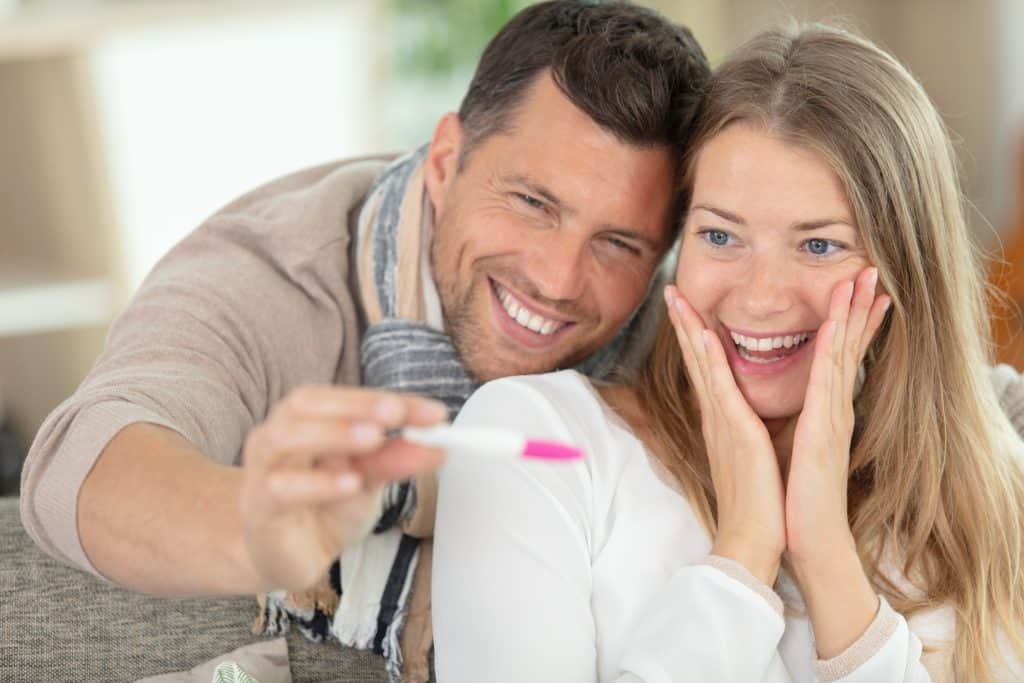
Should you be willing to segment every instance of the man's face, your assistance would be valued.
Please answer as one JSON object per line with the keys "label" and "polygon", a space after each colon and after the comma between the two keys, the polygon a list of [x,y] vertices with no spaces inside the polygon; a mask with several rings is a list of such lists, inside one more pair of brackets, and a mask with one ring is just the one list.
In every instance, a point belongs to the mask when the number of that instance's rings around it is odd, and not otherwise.
{"label": "man's face", "polygon": [[490,136],[472,150],[462,169],[456,170],[462,136],[457,117],[450,115],[439,124],[427,160],[427,187],[436,212],[436,230],[432,246],[432,267],[444,312],[447,330],[467,368],[481,381],[509,375],[543,372],[576,364],[611,340],[641,301],[669,239],[675,162],[668,147],[643,149],[623,143],[574,106],[547,75],[542,75],[527,93],[507,132]]}

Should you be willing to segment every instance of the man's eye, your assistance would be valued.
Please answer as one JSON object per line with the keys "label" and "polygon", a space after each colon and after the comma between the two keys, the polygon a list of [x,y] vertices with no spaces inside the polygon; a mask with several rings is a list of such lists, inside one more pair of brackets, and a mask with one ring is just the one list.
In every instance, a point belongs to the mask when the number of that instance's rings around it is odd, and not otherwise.
{"label": "man's eye", "polygon": [[633,245],[618,238],[610,237],[612,238],[608,238],[608,242],[613,245],[617,249],[621,250],[638,255],[641,253],[639,249]]}
{"label": "man's eye", "polygon": [[520,193],[514,193],[515,197],[532,208],[537,209],[542,209],[545,207],[544,203],[532,196]]}

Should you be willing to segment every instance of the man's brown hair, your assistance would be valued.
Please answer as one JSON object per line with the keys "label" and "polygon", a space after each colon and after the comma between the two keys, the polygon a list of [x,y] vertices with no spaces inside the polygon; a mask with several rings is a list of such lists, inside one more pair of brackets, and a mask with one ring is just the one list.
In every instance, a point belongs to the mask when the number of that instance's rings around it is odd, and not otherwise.
{"label": "man's brown hair", "polygon": [[498,32],[485,49],[459,111],[465,137],[460,162],[461,166],[474,148],[491,135],[508,132],[514,114],[528,89],[542,73],[549,72],[562,92],[591,119],[624,142],[639,146],[667,146],[677,151],[679,160],[709,72],[708,60],[688,29],[672,23],[655,11],[623,2],[598,2],[583,0],[555,0],[530,6],[516,15]]}

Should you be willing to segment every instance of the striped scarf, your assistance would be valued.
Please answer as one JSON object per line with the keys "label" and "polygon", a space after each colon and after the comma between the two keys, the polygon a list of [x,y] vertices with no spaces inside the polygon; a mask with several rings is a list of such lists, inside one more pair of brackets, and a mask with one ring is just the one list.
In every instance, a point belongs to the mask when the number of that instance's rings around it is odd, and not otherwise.
{"label": "striped scarf", "polygon": [[[430,269],[430,247],[434,216],[423,181],[426,146],[395,160],[376,180],[359,212],[356,263],[360,299],[369,324],[360,347],[364,386],[427,396],[444,402],[453,418],[478,384],[466,370],[444,328],[441,305]],[[381,514],[373,533],[360,544],[346,550],[331,569],[328,582],[300,596],[274,592],[260,598],[261,613],[253,630],[270,636],[285,632],[292,621],[308,638],[319,642],[332,638],[347,646],[371,650],[384,657],[390,681],[427,681],[429,674],[428,656],[432,641],[429,607],[431,541],[436,483],[432,475],[412,481],[392,483],[383,490]],[[636,338],[649,338],[653,325],[649,319],[657,307],[645,304],[615,340],[577,368],[596,379],[609,375],[622,359],[624,349],[640,347]]]}

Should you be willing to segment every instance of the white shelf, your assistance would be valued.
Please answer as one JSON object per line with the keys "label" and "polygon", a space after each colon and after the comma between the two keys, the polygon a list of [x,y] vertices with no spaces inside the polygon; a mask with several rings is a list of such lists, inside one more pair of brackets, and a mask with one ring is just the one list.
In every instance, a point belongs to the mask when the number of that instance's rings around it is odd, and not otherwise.
{"label": "white shelf", "polygon": [[48,279],[39,275],[19,278],[7,277],[0,278],[0,338],[108,324],[115,313],[115,288],[109,280],[102,278],[68,279]]}

